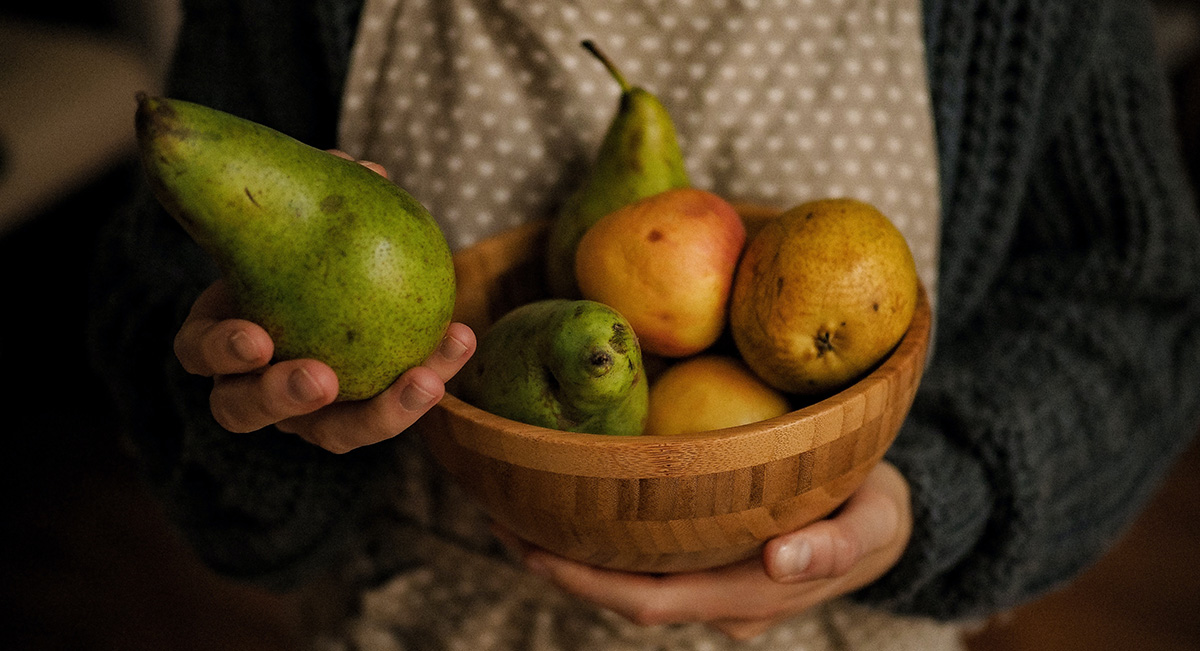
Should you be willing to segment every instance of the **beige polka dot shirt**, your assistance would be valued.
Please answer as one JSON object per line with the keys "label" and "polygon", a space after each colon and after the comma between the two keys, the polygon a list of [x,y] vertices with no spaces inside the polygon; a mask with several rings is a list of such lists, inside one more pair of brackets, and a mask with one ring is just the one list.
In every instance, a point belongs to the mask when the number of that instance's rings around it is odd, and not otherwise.
{"label": "beige polka dot shirt", "polygon": [[887,214],[908,238],[926,286],[935,288],[939,218],[936,155],[925,70],[918,0],[658,0],[587,2],[580,0],[367,0],[344,96],[339,145],[354,156],[383,163],[397,182],[430,208],[454,249],[533,219],[550,216],[586,170],[616,109],[619,87],[602,65],[579,45],[592,38],[632,82],[659,96],[674,119],[692,183],[730,199],[785,207],[819,197],[848,196],[872,202]]}

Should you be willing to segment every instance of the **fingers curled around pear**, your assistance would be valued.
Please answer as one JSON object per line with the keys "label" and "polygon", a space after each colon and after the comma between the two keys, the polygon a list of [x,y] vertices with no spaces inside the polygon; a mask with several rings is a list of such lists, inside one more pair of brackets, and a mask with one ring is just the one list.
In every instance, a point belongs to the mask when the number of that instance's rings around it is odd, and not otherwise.
{"label": "fingers curled around pear", "polygon": [[340,400],[360,400],[379,394],[405,371],[421,364],[440,342],[450,322],[455,296],[455,274],[447,241],[426,209],[406,191],[387,180],[381,171],[310,146],[269,127],[212,108],[180,100],[140,95],[135,123],[142,163],[154,192],[166,210],[214,260],[229,288],[239,316],[262,326],[274,342],[276,360],[311,358],[327,363],[338,375]]}

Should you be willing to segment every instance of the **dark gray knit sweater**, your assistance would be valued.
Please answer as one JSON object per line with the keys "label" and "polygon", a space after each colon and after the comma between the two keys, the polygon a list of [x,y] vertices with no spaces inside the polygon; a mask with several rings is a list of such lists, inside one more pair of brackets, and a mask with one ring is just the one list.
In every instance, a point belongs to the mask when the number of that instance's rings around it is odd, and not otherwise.
{"label": "dark gray knit sweater", "polygon": [[[937,351],[906,425],[889,455],[912,485],[916,525],[911,545],[897,567],[858,597],[897,611],[951,618],[985,614],[1017,604],[1067,580],[1104,551],[1144,503],[1175,456],[1196,431],[1200,412],[1200,224],[1171,132],[1166,91],[1155,60],[1147,8],[1134,0],[926,0],[925,26],[939,150],[944,218]],[[217,427],[208,412],[209,380],[186,376],[172,355],[171,340],[195,296],[214,279],[214,267],[146,195],[116,221],[102,245],[94,280],[94,361],[108,379],[149,476],[202,558],[223,574],[280,586],[299,582],[356,540],[357,517],[388,466],[375,447],[337,457],[274,430],[236,436]],[[170,92],[268,124],[317,147],[333,147],[337,109],[361,0],[189,0]]]}

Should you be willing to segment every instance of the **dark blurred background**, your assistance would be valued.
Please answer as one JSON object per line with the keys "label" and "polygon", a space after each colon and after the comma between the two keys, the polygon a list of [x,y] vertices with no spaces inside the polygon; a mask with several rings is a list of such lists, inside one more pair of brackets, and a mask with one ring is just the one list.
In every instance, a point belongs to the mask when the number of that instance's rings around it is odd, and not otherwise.
{"label": "dark blurred background", "polygon": [[[95,233],[127,194],[139,171],[133,159],[132,118],[136,90],[159,90],[180,15],[175,0],[60,2],[8,1],[0,12],[0,324],[0,368],[10,375],[2,385],[5,451],[0,476],[5,534],[0,539],[0,647],[27,650],[294,649],[303,619],[292,596],[271,594],[214,576],[200,566],[169,525],[118,442],[104,389],[88,369],[84,343],[85,289]],[[1192,445],[1146,511],[1108,555],[1069,587],[987,624],[970,640],[974,651],[1072,651],[1077,649],[1200,650],[1200,446]],[[1200,188],[1200,4],[1194,0],[1157,1],[1158,43],[1177,101],[1176,124],[1193,179]]]}

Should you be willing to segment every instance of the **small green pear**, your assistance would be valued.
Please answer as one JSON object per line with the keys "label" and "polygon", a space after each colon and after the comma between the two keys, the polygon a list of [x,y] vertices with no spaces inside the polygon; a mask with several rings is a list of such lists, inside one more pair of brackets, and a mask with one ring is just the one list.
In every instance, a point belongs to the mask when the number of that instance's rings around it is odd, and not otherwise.
{"label": "small green pear", "polygon": [[330,365],[339,378],[339,400],[364,399],[378,394],[405,371],[419,364],[436,348],[450,321],[455,298],[455,274],[447,241],[426,209],[403,189],[357,163],[310,146],[263,125],[195,103],[139,95],[135,125],[143,166],[159,201],[192,238],[215,260],[233,295],[240,316],[263,326],[274,341],[276,359],[314,358]]}
{"label": "small green pear", "polygon": [[641,435],[648,407],[648,386],[641,350],[632,328],[619,313],[600,303],[586,300],[546,299],[520,306],[501,317],[480,337],[476,353],[453,381],[450,389],[465,401],[481,409],[519,422],[565,431],[615,435]]}
{"label": "small green pear", "polygon": [[622,91],[616,112],[605,134],[593,164],[581,183],[567,199],[552,222],[547,248],[547,280],[552,297],[579,298],[574,272],[576,247],[585,232],[603,216],[637,200],[665,191],[690,186],[674,124],[667,110],[653,94],[640,87],[631,86],[616,66],[589,40],[581,44],[599,59],[618,83]]}

